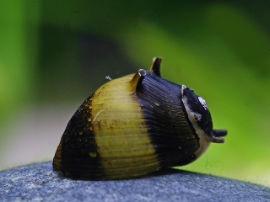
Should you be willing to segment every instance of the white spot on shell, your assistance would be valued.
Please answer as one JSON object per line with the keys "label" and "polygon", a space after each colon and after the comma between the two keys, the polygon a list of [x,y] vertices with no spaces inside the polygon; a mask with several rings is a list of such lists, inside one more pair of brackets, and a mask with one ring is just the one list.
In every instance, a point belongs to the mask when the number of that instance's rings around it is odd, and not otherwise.
{"label": "white spot on shell", "polygon": [[184,94],[184,89],[187,87],[183,84],[181,88],[181,93],[182,97],[184,95],[183,92]]}
{"label": "white spot on shell", "polygon": [[99,111],[98,111],[93,120],[93,123],[97,118],[104,110],[101,110]]}
{"label": "white spot on shell", "polygon": [[113,79],[108,75],[104,77],[106,78],[105,79],[109,80],[110,81]]}
{"label": "white spot on shell", "polygon": [[204,107],[205,110],[208,110],[208,107],[205,100],[201,97],[198,97],[198,99],[203,107]]}

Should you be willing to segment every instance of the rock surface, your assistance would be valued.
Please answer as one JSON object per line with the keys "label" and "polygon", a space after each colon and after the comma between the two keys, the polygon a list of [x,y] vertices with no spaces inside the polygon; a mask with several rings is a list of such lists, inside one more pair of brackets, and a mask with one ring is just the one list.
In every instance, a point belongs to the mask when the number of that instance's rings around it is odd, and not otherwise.
{"label": "rock surface", "polygon": [[105,202],[115,201],[119,202],[124,201],[204,201],[270,201],[270,189],[262,186],[229,179],[222,178],[208,175],[176,170],[169,170],[164,173],[144,178],[128,180],[104,181],[76,181],[60,177],[52,171],[52,166],[50,161],[45,163],[36,163],[7,170],[0,172],[0,201],[21,201],[19,200],[33,201],[107,201]]}

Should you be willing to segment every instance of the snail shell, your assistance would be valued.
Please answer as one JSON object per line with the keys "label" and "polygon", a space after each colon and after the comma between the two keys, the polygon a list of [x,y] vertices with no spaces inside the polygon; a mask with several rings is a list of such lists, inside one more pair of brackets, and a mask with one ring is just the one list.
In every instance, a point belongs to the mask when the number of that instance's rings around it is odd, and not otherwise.
{"label": "snail shell", "polygon": [[215,142],[220,143],[225,141],[220,137],[226,135],[226,130],[213,130],[211,115],[205,101],[191,90],[184,85],[178,85],[160,77],[160,58],[154,58],[149,71],[140,69],[136,74],[130,74],[120,78],[109,81],[96,90],[93,95],[86,99],[72,117],[67,126],[62,137],[53,160],[53,167],[55,171],[61,171],[65,176],[77,179],[117,179],[137,177],[145,175],[164,168],[188,164],[200,156],[207,148],[210,142]]}

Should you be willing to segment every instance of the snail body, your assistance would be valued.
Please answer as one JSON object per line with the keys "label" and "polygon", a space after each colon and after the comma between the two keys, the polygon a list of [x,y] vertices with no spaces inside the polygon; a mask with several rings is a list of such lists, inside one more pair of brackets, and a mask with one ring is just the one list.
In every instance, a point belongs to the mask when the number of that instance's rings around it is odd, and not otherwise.
{"label": "snail body", "polygon": [[184,165],[193,161],[201,155],[207,148],[211,142],[216,142],[221,143],[225,141],[220,137],[226,135],[226,130],[213,130],[211,115],[205,101],[184,85],[179,85],[161,78],[160,73],[161,58],[154,58],[149,71],[140,69],[136,74],[130,74],[120,78],[109,81],[96,90],[93,95],[86,99],[72,117],[67,126],[62,137],[53,160],[53,167],[55,171],[61,171],[65,176],[77,179],[118,179],[138,177],[152,173],[158,170],[174,166]]}

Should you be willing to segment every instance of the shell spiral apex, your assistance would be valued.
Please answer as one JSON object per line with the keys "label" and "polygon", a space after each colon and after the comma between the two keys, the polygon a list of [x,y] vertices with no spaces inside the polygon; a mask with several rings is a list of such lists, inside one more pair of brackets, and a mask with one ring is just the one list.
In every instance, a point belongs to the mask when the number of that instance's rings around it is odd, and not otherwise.
{"label": "shell spiral apex", "polygon": [[199,96],[191,89],[183,85],[179,85],[162,78],[160,72],[160,68],[161,58],[157,57],[153,59],[149,72],[140,68],[136,74],[131,74],[109,81],[97,89],[90,97],[86,99],[71,118],[64,132],[54,157],[53,162],[53,167],[55,171],[60,171],[66,176],[75,179],[83,179],[98,180],[131,178],[138,177],[152,173],[158,170],[170,167],[188,164],[198,158],[207,148],[211,142],[220,143],[224,142],[223,136],[227,134],[227,130],[217,130],[213,129],[212,119],[207,105],[204,99]]}

